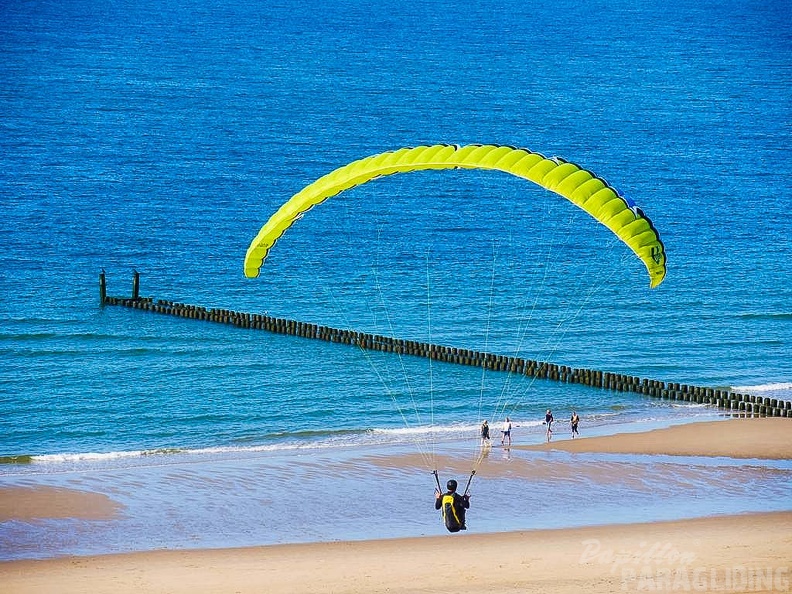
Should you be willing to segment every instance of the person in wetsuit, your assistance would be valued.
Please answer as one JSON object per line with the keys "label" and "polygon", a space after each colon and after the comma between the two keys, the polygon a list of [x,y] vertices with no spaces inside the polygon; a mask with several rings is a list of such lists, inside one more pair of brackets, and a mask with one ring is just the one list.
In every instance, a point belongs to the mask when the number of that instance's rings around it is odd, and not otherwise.
{"label": "person in wetsuit", "polygon": [[465,518],[466,510],[470,508],[469,495],[460,495],[456,492],[458,485],[456,480],[452,479],[447,482],[447,493],[442,493],[436,489],[435,510],[442,510],[442,516],[446,527],[448,531],[453,533],[462,530],[466,530]]}

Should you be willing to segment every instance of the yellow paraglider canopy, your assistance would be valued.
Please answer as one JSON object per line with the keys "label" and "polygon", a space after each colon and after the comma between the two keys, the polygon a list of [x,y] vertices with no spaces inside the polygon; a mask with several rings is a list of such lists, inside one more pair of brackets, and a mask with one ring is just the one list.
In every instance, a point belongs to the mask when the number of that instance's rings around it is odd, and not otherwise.
{"label": "yellow paraglider canopy", "polygon": [[575,164],[556,158],[547,158],[530,150],[496,145],[433,145],[402,149],[375,155],[352,162],[325,175],[304,188],[281,206],[261,229],[248,248],[244,264],[244,274],[251,279],[257,277],[264,260],[277,240],[301,215],[316,205],[335,195],[379,177],[420,170],[465,169],[486,169],[502,171],[530,181],[567,199],[607,227],[636,254],[646,267],[650,278],[650,286],[654,288],[662,282],[666,273],[666,258],[664,246],[652,223],[637,206],[602,179]]}

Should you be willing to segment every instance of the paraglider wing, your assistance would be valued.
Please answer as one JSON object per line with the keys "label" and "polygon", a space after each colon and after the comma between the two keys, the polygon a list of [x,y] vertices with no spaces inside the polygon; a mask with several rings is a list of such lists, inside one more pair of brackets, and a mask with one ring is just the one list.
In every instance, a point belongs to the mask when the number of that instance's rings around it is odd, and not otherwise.
{"label": "paraglider wing", "polygon": [[268,252],[285,231],[308,210],[335,195],[379,177],[412,171],[454,169],[486,169],[502,171],[528,180],[569,200],[608,228],[631,249],[645,265],[649,274],[651,287],[657,287],[666,275],[666,257],[663,244],[651,222],[632,200],[622,195],[602,179],[575,164],[556,158],[547,158],[530,150],[496,145],[433,145],[402,149],[370,156],[336,169],[305,187],[279,208],[261,229],[248,248],[244,264],[244,274],[251,279],[257,277]]}

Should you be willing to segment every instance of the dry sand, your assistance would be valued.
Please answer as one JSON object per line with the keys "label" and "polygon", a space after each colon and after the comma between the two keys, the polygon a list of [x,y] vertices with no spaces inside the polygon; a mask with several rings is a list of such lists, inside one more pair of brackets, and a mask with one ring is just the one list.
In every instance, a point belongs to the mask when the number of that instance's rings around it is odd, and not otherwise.
{"label": "dry sand", "polygon": [[[138,594],[145,593],[198,594],[221,593],[257,594],[268,593],[425,593],[463,594],[532,592],[575,593],[697,591],[777,592],[790,590],[790,567],[792,560],[792,511],[774,513],[716,517],[670,522],[492,534],[462,534],[443,537],[271,546],[241,549],[171,551],[0,563],[0,591],[10,593],[90,593]],[[736,419],[728,421],[688,425],[644,433],[555,442],[538,448],[554,448],[584,451],[790,459],[790,419]],[[5,509],[18,509],[20,519],[53,515],[59,507],[48,507],[46,495],[62,497],[65,493],[43,492],[34,511],[12,503],[31,494],[9,489],[0,498]],[[83,493],[69,493],[71,504],[81,501],[90,508],[96,502]],[[86,517],[80,509],[71,509],[75,517]]]}
{"label": "dry sand", "polygon": [[221,550],[169,551],[0,564],[2,590],[9,593],[120,594],[160,593],[185,594],[236,593],[240,594],[445,593],[595,593],[655,591],[788,591],[792,556],[792,513],[782,513],[699,519],[674,522],[511,533],[357,542],[347,542]]}
{"label": "dry sand", "polygon": [[518,449],[535,450],[553,449],[575,452],[700,456],[722,456],[735,458],[792,459],[792,418],[738,418],[729,420],[687,424],[640,433],[628,433],[611,436],[568,439],[565,428],[557,427],[552,442],[534,446],[514,446]]}

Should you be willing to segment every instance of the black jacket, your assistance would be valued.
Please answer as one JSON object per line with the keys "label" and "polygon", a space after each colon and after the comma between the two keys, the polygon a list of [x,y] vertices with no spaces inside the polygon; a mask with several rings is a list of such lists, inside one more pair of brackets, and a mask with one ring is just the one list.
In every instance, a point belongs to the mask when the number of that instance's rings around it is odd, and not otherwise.
{"label": "black jacket", "polygon": [[441,496],[435,499],[435,509],[440,510],[442,509],[444,522],[447,529],[451,532],[456,532],[466,529],[465,520],[465,512],[470,506],[469,497],[460,495],[455,492],[448,491]]}

